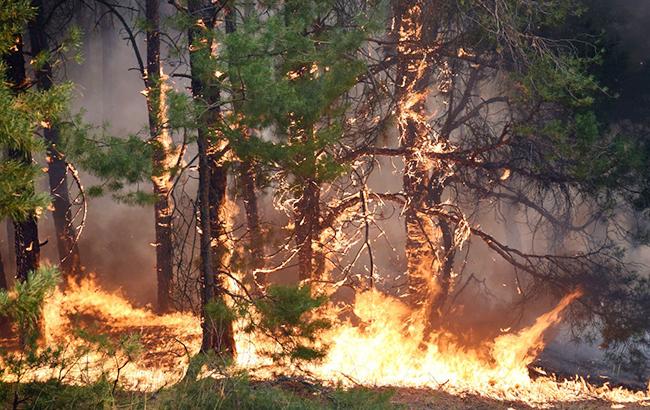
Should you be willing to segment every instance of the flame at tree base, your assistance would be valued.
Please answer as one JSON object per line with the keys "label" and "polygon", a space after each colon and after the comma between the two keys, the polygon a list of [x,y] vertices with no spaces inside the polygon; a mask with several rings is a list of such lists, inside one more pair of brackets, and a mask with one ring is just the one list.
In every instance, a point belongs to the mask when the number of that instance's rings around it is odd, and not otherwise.
{"label": "flame at tree base", "polygon": [[554,402],[585,400],[598,398],[619,403],[647,403],[650,407],[650,397],[644,392],[635,393],[621,388],[598,387],[590,385],[583,378],[567,381],[559,381],[551,377],[530,378],[528,366],[544,346],[542,336],[547,329],[560,321],[562,311],[573,301],[580,296],[580,292],[575,292],[565,297],[554,309],[538,318],[534,324],[516,333],[502,335],[476,351],[454,345],[452,335],[442,334],[429,335],[429,342],[424,342],[425,321],[413,316],[413,312],[399,300],[371,290],[356,297],[355,312],[364,323],[363,328],[349,324],[337,326],[328,336],[330,347],[329,354],[323,363],[310,370],[321,379],[350,385],[352,381],[361,385],[411,387],[438,389],[456,395],[474,394],[499,400],[524,402],[533,405],[542,405]]}
{"label": "flame at tree base", "polygon": [[[621,388],[591,385],[581,378],[560,381],[548,376],[531,378],[527,368],[543,347],[543,334],[550,326],[559,323],[562,311],[581,294],[577,291],[567,296],[551,311],[541,316],[530,326],[516,333],[504,334],[478,348],[472,349],[460,347],[449,334],[432,334],[425,340],[425,320],[398,299],[375,291],[368,291],[357,295],[353,311],[362,323],[338,322],[321,336],[329,353],[321,362],[300,367],[325,385],[352,385],[428,388],[462,396],[469,394],[543,407],[556,403],[599,399],[614,403],[632,403],[636,406],[650,406],[650,392],[635,392]],[[129,333],[139,334],[144,352],[128,361],[126,356],[112,356],[96,351],[84,351],[66,373],[66,382],[82,384],[104,375],[115,378],[120,365],[119,380],[122,387],[129,390],[151,391],[176,383],[183,377],[190,357],[198,352],[201,340],[200,320],[190,313],[177,313],[159,316],[146,309],[136,308],[118,294],[105,293],[91,278],[80,285],[72,285],[64,292],[56,291],[44,308],[45,328],[48,343],[64,346],[69,355],[85,343],[72,329],[79,327],[94,327],[99,332],[118,339]],[[298,370],[270,364],[269,360],[259,353],[266,348],[263,336],[238,332],[236,338],[238,354],[237,365],[248,370],[256,378],[270,378],[279,373],[290,373]],[[31,371],[23,380],[45,380],[61,376],[58,369],[41,368]],[[336,318],[336,309],[332,308],[325,314]]]}

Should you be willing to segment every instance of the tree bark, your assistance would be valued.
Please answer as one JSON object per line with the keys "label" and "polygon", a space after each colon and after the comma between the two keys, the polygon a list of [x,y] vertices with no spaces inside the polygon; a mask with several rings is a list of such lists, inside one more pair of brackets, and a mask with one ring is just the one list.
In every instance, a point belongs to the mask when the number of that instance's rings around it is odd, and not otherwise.
{"label": "tree bark", "polygon": [[170,174],[171,158],[171,138],[165,126],[166,111],[165,92],[165,87],[160,60],[160,0],[146,0],[146,9],[147,29],[146,33],[147,45],[147,68],[145,80],[147,87],[147,99],[150,141],[153,145],[153,173],[152,177],[153,191],[155,198],[154,210],[155,222],[156,269],[158,290],[157,294],[159,314],[170,311],[170,291],[173,269],[172,218],[173,209],[170,200],[171,179]]}
{"label": "tree bark", "polygon": [[320,188],[317,182],[307,178],[304,182],[304,188],[295,205],[295,239],[298,252],[299,280],[302,281],[313,279],[315,275],[316,267],[314,261],[315,257],[314,242],[318,240],[319,231],[319,221],[320,209],[319,205],[320,197]]}
{"label": "tree bark", "polygon": [[[23,221],[13,221],[14,229],[14,244],[16,259],[16,279],[22,283],[27,280],[29,272],[35,271],[39,267],[40,249],[40,243],[38,237],[37,217],[35,212],[31,212]],[[20,93],[24,88],[26,80],[25,63],[23,52],[23,45],[21,36],[17,36],[15,47],[5,57],[5,63],[7,66],[7,79],[16,94]],[[31,153],[12,149],[10,149],[8,153],[9,158],[21,161],[29,166],[33,165]]]}
{"label": "tree bark", "polygon": [[[63,155],[57,148],[60,138],[59,131],[55,125],[44,129],[44,135],[47,146],[48,176],[53,205],[52,213],[55,227],[56,239],[60,265],[64,277],[79,279],[83,272],[75,230],[73,225],[67,178],[67,165]],[[49,49],[45,29],[45,13],[42,0],[33,0],[31,6],[37,10],[37,15],[29,24],[29,31],[32,55],[37,56],[41,53],[47,53]],[[53,87],[53,77],[52,68],[49,62],[45,61],[40,69],[36,71],[36,80],[39,90],[48,91]]]}
{"label": "tree bark", "polygon": [[251,265],[253,272],[254,280],[257,287],[264,288],[267,283],[266,275],[257,273],[258,270],[264,267],[264,253],[256,190],[255,165],[251,160],[247,159],[242,161],[240,169],[240,178],[242,185],[242,194],[247,225],[248,235],[248,243],[250,250]]}
{"label": "tree bark", "polygon": [[427,90],[432,77],[432,68],[427,66],[434,60],[430,50],[435,40],[437,29],[434,24],[435,18],[424,18],[434,15],[437,5],[436,0],[407,0],[396,2],[395,7],[398,31],[396,93],[398,100],[397,112],[401,147],[406,152],[404,156],[403,190],[408,200],[405,211],[406,254],[409,283],[409,299],[413,306],[423,309],[430,321],[436,322],[439,318],[441,308],[448,296],[451,279],[451,262],[448,258],[452,243],[449,225],[444,221],[426,215],[426,208],[440,204],[444,185],[443,167],[440,162],[426,159],[421,153],[433,138],[445,138],[433,135],[428,125],[426,104]]}
{"label": "tree bark", "polygon": [[222,219],[227,183],[227,171],[224,166],[220,165],[218,149],[210,139],[210,130],[218,120],[219,89],[217,84],[209,79],[213,76],[206,72],[205,64],[212,48],[212,40],[204,30],[208,32],[214,29],[217,5],[201,0],[189,0],[188,10],[194,23],[188,30],[188,41],[190,45],[190,61],[192,94],[196,102],[204,108],[198,122],[199,178],[199,225],[201,230],[200,251],[201,258],[203,319],[202,324],[203,332],[201,352],[214,351],[224,356],[233,356],[235,352],[234,334],[231,321],[223,317],[211,317],[206,309],[210,303],[224,303],[224,266],[223,259],[227,254],[226,245],[223,238],[225,225]]}
{"label": "tree bark", "polygon": [[2,252],[0,252],[0,290],[8,290],[8,283],[6,277],[4,266],[4,261],[2,257]]}

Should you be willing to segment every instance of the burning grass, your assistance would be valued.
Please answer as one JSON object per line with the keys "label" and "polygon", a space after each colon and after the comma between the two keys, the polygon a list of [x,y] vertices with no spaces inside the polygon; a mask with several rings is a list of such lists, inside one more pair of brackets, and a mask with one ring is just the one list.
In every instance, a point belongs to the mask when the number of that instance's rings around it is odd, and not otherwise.
{"label": "burning grass", "polygon": [[[540,317],[529,327],[502,335],[478,348],[469,349],[456,344],[452,334],[426,334],[422,318],[399,300],[376,291],[358,294],[353,309],[360,323],[337,320],[339,312],[331,306],[322,314],[336,324],[321,335],[321,342],[329,348],[323,361],[295,366],[274,365],[260,353],[270,348],[263,335],[237,333],[238,354],[235,366],[263,384],[309,376],[309,384],[325,390],[335,386],[346,387],[398,388],[394,400],[414,408],[433,406],[443,408],[462,408],[467,401],[481,408],[506,408],[509,403],[518,403],[520,407],[625,406],[631,409],[650,405],[650,392],[635,392],[621,388],[593,385],[579,377],[563,381],[549,376],[530,377],[529,366],[544,346],[543,335],[548,328],[560,322],[563,310],[581,294],[577,291],[567,296],[553,309]],[[46,338],[49,344],[63,346],[64,355],[70,356],[63,379],[60,368],[43,367],[31,369],[20,381],[44,381],[58,378],[67,384],[85,385],[98,379],[116,380],[115,385],[126,391],[157,392],[162,388],[177,385],[182,379],[190,358],[198,352],[202,335],[199,320],[190,313],[176,313],[159,316],[146,309],[136,308],[120,295],[105,292],[91,279],[79,285],[70,285],[65,292],[56,291],[44,308]],[[128,348],[135,339],[140,348]],[[4,382],[15,381],[5,375]],[[4,345],[7,349],[10,343],[5,340]]]}

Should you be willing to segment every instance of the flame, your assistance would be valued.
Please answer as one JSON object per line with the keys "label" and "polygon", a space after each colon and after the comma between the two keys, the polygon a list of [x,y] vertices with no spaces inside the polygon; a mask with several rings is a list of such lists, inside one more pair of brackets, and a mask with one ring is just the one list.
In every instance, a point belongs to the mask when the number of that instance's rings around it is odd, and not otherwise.
{"label": "flame", "polygon": [[[576,291],[564,297],[556,307],[536,320],[534,324],[515,333],[504,334],[476,349],[469,349],[458,344],[453,335],[442,332],[425,339],[424,310],[414,311],[397,298],[383,294],[375,289],[357,295],[354,305],[354,312],[362,324],[354,324],[350,321],[337,324],[322,337],[329,350],[327,357],[320,363],[302,368],[326,383],[347,386],[355,385],[409,387],[438,389],[456,395],[474,394],[499,400],[524,402],[534,406],[547,407],[553,403],[599,399],[620,403],[632,403],[650,406],[650,393],[634,392],[625,389],[591,385],[581,378],[561,381],[552,376],[531,378],[528,367],[544,346],[543,336],[546,330],[560,322],[562,313],[572,301],[581,296],[581,291]],[[240,365],[250,367],[255,366],[254,345],[264,344],[258,340],[247,345],[238,345]],[[337,314],[332,310],[328,313],[333,317]]]}
{"label": "flame", "polygon": [[[145,391],[151,391],[176,382],[182,378],[191,356],[197,353],[200,346],[201,336],[200,322],[193,314],[177,312],[160,316],[147,309],[135,307],[119,293],[109,293],[98,286],[94,278],[90,276],[79,283],[69,282],[65,291],[57,289],[47,300],[43,310],[43,325],[45,344],[51,347],[55,346],[63,348],[64,359],[68,364],[64,370],[47,366],[31,370],[22,379],[42,381],[65,376],[64,383],[82,384],[104,375],[110,380],[118,377],[117,368],[122,367],[119,371],[119,381],[124,388]],[[114,342],[128,335],[137,334],[144,349],[142,354],[129,358],[119,352],[101,352],[78,334],[79,328],[98,335],[106,335]],[[3,374],[2,381],[16,381],[9,376]]]}
{"label": "flame", "polygon": [[[634,392],[625,389],[591,385],[582,378],[561,381],[551,376],[530,377],[528,367],[544,346],[543,335],[550,327],[560,322],[562,313],[582,292],[576,291],[564,297],[554,309],[542,315],[530,326],[516,332],[502,334],[479,348],[466,348],[457,343],[453,335],[441,332],[425,338],[423,311],[415,311],[398,299],[375,290],[358,293],[352,308],[360,323],[340,320],[322,335],[322,343],[329,346],[328,354],[322,362],[300,367],[327,384],[410,387],[438,389],[456,395],[476,394],[494,399],[523,402],[533,406],[546,407],[558,402],[603,399],[618,405],[631,403],[650,406],[650,393]],[[84,320],[91,318],[111,336],[133,333],[140,334],[145,352],[126,364],[120,371],[119,381],[124,388],[151,392],[182,379],[190,357],[198,352],[201,340],[200,320],[189,313],[175,313],[159,316],[147,309],[135,307],[118,293],[110,293],[101,289],[91,277],[78,284],[69,284],[65,291],[56,291],[48,300],[44,311],[45,333],[48,344],[67,345],[70,351],[84,343],[73,331],[80,316]],[[270,347],[261,335],[242,333],[246,323],[237,322],[237,364],[259,378],[268,378],[279,372],[285,373],[297,370],[272,365],[269,359],[259,353]],[[123,358],[110,358],[97,352],[89,351],[73,365],[66,378],[67,383],[83,383],[98,377],[104,372],[116,378],[115,367]],[[55,377],[59,370],[44,368],[35,370],[27,376],[35,381]],[[330,305],[322,314],[335,321],[341,309]]]}

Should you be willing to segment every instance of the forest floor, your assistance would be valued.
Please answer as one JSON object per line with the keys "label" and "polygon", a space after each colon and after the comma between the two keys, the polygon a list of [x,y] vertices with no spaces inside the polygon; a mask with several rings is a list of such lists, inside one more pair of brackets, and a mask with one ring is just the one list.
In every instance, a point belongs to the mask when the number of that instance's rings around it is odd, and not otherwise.
{"label": "forest floor", "polygon": [[542,408],[570,410],[631,409],[650,409],[650,403],[640,404],[615,404],[601,400],[594,400],[571,402],[550,402],[543,406],[531,406],[519,401],[501,401],[471,394],[455,395],[432,389],[406,388],[357,388],[346,390],[330,388],[307,383],[299,379],[282,378],[275,380],[235,382],[226,384],[207,380],[174,385],[153,393],[146,393],[131,391],[112,390],[112,383],[98,383],[81,386],[58,385],[53,383],[26,383],[19,385],[0,382],[0,408],[31,409],[65,409],[69,408],[82,409],[216,409],[233,410],[238,409],[262,410],[269,409],[314,410],[391,410],[395,409],[408,410],[438,409],[443,410],[520,410]]}
{"label": "forest floor", "polygon": [[[637,404],[617,404],[597,399],[587,401],[565,402],[552,402],[542,407],[533,407],[522,402],[512,401],[502,401],[471,394],[456,395],[432,389],[414,388],[376,388],[367,390],[368,394],[384,395],[389,398],[388,402],[397,409],[412,410],[438,409],[443,410],[511,410],[520,410],[540,408],[547,408],[567,410],[594,410],[618,408],[625,409],[650,409],[650,403],[644,406]],[[310,393],[301,390],[300,382],[273,382],[283,390],[293,392],[301,396],[307,397]],[[324,392],[320,395],[330,398],[331,394]],[[372,407],[362,406],[358,408],[372,409]]]}
{"label": "forest floor", "polygon": [[[397,389],[391,399],[391,403],[402,408],[412,410],[436,409],[447,410],[465,409],[482,410],[505,410],[514,409],[518,410],[538,408],[519,402],[505,402],[474,395],[455,396],[448,393],[438,391],[418,389]],[[600,409],[622,408],[628,409],[648,409],[648,407],[642,407],[638,405],[625,404],[624,407],[618,407],[609,402],[601,400],[594,400],[590,401],[549,403],[547,408],[572,410],[585,409],[595,410]]]}

